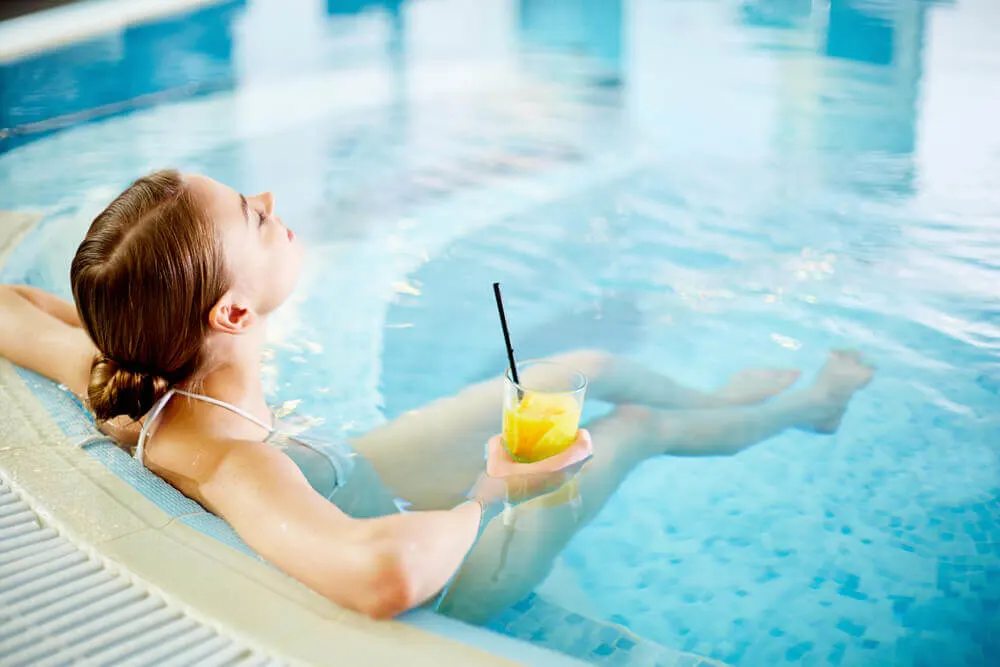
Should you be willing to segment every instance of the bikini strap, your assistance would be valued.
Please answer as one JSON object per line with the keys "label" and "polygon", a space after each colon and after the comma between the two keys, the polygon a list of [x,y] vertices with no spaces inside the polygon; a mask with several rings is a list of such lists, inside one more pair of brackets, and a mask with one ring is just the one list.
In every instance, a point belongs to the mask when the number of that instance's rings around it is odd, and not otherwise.
{"label": "bikini strap", "polygon": [[171,389],[160,399],[156,403],[147,415],[140,432],[135,450],[134,457],[141,465],[145,465],[143,460],[145,443],[148,437],[150,429],[154,424],[165,407],[177,390]]}
{"label": "bikini strap", "polygon": [[158,417],[169,400],[175,394],[223,408],[248,420],[267,431],[269,436],[275,431],[272,425],[267,424],[248,412],[234,405],[211,397],[184,391],[179,389],[171,389],[156,403],[149,413],[141,430],[135,452],[135,458],[144,465],[143,460],[144,448],[150,428]]}
{"label": "bikini strap", "polygon": [[248,420],[267,431],[270,435],[274,430],[274,427],[264,422],[248,412],[234,405],[205,395],[191,393],[177,389],[174,392],[180,395],[214,405],[223,408]]}

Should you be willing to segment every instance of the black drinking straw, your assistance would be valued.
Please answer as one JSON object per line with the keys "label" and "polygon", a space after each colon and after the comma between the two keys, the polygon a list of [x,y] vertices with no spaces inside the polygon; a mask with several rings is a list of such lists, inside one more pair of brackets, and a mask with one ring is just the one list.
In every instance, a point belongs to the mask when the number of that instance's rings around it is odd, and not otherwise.
{"label": "black drinking straw", "polygon": [[504,336],[507,354],[509,362],[512,379],[515,385],[519,385],[519,381],[514,354],[511,342],[500,290],[500,286],[498,282],[494,282],[493,286],[496,302]]}

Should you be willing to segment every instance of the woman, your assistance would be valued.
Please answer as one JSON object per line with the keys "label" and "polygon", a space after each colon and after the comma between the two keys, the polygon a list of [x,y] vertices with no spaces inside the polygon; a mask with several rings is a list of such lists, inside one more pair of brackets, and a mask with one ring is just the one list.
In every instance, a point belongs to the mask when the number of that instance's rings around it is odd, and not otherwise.
{"label": "woman", "polygon": [[[833,353],[811,387],[786,391],[799,372],[747,370],[714,395],[687,389],[662,376],[601,352],[575,352],[559,359],[590,377],[589,397],[619,404],[611,414],[589,425],[596,447],[585,430],[566,454],[541,464],[515,464],[491,432],[498,419],[502,380],[481,383],[370,432],[346,445],[312,443],[288,433],[269,413],[259,374],[267,316],[284,302],[297,282],[303,250],[275,211],[270,193],[246,197],[206,177],[163,171],[136,181],[95,219],[72,263],[71,280],[76,307],[38,290],[13,285],[0,288],[0,355],[65,385],[84,400],[103,428],[164,480],[230,523],[248,544],[270,562],[338,604],[377,618],[387,618],[429,601],[447,587],[443,610],[478,623],[527,594],[546,575],[555,556],[582,525],[586,524],[638,463],[657,455],[729,455],[791,427],[833,433],[853,393],[869,382],[873,370],[854,352]],[[575,503],[560,502],[568,488],[546,496],[585,460],[574,480]],[[504,499],[519,505],[494,522]],[[398,512],[397,496],[419,511]],[[481,445],[488,439],[486,470]]]}

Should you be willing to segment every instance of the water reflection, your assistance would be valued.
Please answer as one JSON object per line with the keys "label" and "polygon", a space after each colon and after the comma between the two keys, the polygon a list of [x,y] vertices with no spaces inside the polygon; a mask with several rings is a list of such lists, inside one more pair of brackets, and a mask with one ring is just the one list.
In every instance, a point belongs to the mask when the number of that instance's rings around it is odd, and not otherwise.
{"label": "water reflection", "polygon": [[906,195],[914,193],[916,177],[915,155],[925,39],[926,5],[919,0],[875,4],[864,0],[833,0],[827,4],[789,1],[746,3],[742,15],[748,26],[786,29],[791,33],[786,39],[775,38],[777,43],[796,46],[779,57],[780,88],[776,142],[780,157],[797,181],[812,176],[832,185]]}
{"label": "water reflection", "polygon": [[387,11],[394,16],[398,16],[403,5],[406,4],[406,0],[326,0],[326,13],[331,16],[353,15],[363,11],[383,9]]}
{"label": "water reflection", "polygon": [[563,52],[576,58],[589,60],[594,68],[592,83],[619,85],[624,75],[623,66],[624,35],[623,24],[623,0],[591,0],[587,2],[568,3],[557,0],[520,0],[518,4],[518,22],[519,34],[524,46],[530,49],[543,49]]}
{"label": "water reflection", "polygon": [[234,40],[232,26],[248,0],[230,0],[152,23],[136,25],[59,49],[0,64],[0,153],[46,135],[57,129],[123,112],[160,101],[231,88],[237,82],[232,57]]}

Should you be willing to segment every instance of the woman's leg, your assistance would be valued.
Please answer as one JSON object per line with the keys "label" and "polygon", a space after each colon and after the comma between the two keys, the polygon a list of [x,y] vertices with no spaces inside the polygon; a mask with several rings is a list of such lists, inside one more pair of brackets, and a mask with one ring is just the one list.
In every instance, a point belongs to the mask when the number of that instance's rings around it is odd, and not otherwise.
{"label": "woman's leg", "polygon": [[641,462],[655,455],[730,455],[794,426],[824,433],[836,427],[852,395],[869,381],[873,371],[857,355],[834,353],[811,388],[788,392],[758,406],[676,412],[666,412],[625,405],[590,427],[595,446],[594,455],[577,477],[578,501],[553,505],[565,493],[564,489],[514,508],[506,522],[503,516],[491,522],[465,562],[442,605],[442,612],[478,624],[527,595],[547,576],[553,561],[573,535],[596,515],[628,475]]}
{"label": "woman's leg", "polygon": [[[453,506],[457,498],[471,486],[484,467],[483,445],[500,429],[503,385],[502,377],[466,387],[454,397],[434,401],[354,440],[354,447],[373,464],[387,486],[422,509],[439,509]],[[751,369],[738,374],[718,392],[706,393],[680,385],[668,377],[625,359],[604,352],[584,350],[556,356],[552,360],[582,371],[588,378],[588,399],[620,404],[634,404],[663,409],[704,409],[756,403],[782,391],[798,379],[799,371]]]}

